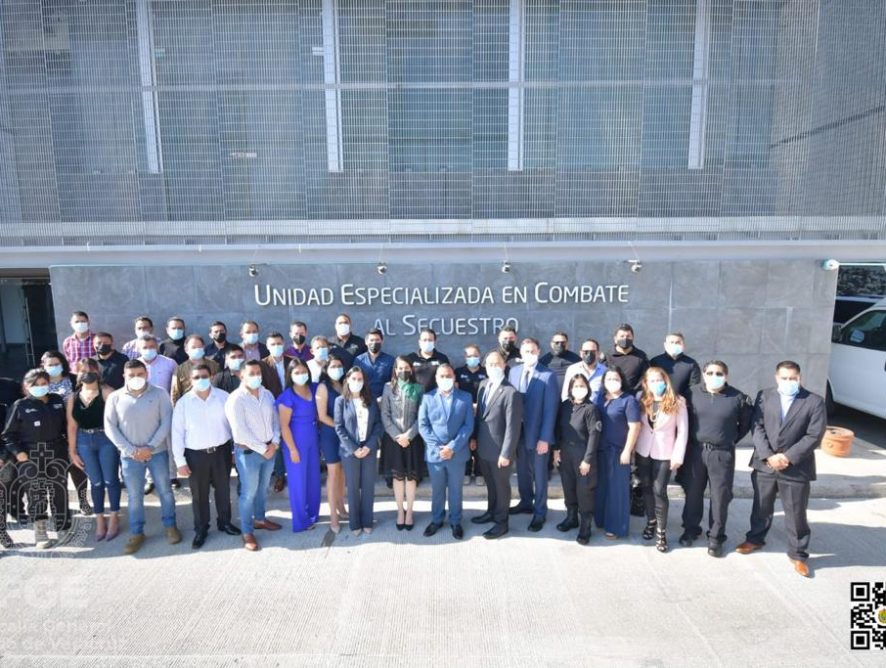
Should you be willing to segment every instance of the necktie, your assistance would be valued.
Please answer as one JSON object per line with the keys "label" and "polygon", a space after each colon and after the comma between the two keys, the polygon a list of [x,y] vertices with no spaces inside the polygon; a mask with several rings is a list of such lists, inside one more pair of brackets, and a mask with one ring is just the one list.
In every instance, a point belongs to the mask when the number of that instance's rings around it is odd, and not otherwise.
{"label": "necktie", "polygon": [[527,392],[528,387],[531,374],[531,369],[527,367],[522,375],[521,379],[520,388],[520,392],[524,394]]}

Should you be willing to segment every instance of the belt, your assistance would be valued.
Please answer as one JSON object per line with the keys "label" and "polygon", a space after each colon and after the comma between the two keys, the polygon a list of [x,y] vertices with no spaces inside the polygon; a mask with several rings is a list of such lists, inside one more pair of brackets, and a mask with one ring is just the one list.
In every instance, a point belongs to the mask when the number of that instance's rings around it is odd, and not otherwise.
{"label": "belt", "polygon": [[192,453],[212,454],[219,450],[228,444],[222,444],[222,445],[210,447],[210,448],[199,449],[195,449],[187,448],[188,451]]}
{"label": "belt", "polygon": [[105,432],[103,428],[96,428],[88,429],[82,428],[79,430],[83,432],[83,433],[92,434],[101,432]]}
{"label": "belt", "polygon": [[706,450],[732,450],[734,446],[727,446],[706,442],[701,442],[700,445]]}

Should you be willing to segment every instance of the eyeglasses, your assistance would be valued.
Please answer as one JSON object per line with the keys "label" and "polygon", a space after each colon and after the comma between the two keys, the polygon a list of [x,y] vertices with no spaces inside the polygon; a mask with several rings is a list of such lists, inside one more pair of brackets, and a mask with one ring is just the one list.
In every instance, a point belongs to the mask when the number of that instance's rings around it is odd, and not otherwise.
{"label": "eyeglasses", "polygon": [[596,350],[592,350],[582,349],[580,352],[583,354],[596,354],[597,352]]}
{"label": "eyeglasses", "polygon": [[725,377],[725,373],[718,371],[706,371],[705,370],[704,375],[709,376]]}

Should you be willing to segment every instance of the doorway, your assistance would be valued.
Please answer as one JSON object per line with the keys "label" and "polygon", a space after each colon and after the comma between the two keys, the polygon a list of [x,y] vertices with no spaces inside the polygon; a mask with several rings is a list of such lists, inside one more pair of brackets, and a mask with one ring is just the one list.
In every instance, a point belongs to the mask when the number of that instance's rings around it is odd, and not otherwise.
{"label": "doorway", "polygon": [[0,376],[20,380],[26,371],[38,365],[41,356],[47,350],[54,349],[58,346],[50,284],[48,278],[1,277],[0,282]]}

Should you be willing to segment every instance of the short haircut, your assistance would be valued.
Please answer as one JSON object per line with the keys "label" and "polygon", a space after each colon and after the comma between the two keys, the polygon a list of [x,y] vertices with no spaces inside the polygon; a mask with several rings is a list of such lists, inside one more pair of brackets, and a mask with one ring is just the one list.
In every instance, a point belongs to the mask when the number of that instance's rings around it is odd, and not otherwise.
{"label": "short haircut", "polygon": [[225,353],[227,357],[233,353],[238,352],[243,353],[244,351],[240,345],[236,344],[229,344],[226,349]]}
{"label": "short haircut", "polygon": [[327,337],[323,335],[315,335],[311,340],[311,347],[314,347],[315,344],[325,344],[328,348],[329,344]]}
{"label": "short haircut", "polygon": [[301,327],[306,329],[307,331],[307,324],[301,321],[296,320],[291,322],[290,328],[297,327]]}
{"label": "short haircut", "polygon": [[534,344],[537,348],[540,348],[540,344],[538,340],[534,338],[530,337],[525,337],[521,342],[521,346],[528,343]]}
{"label": "short haircut", "polygon": [[141,369],[146,371],[146,368],[143,362],[137,359],[133,359],[127,361],[124,365],[124,371],[128,369]]}
{"label": "short haircut", "polygon": [[729,372],[727,364],[720,360],[711,360],[704,363],[702,370],[705,371],[711,366],[719,366],[727,376]]}
{"label": "short haircut", "polygon": [[103,338],[109,338],[113,343],[113,338],[112,334],[109,333],[104,331],[99,331],[101,332],[97,332],[94,336],[94,339]]}
{"label": "short haircut", "polygon": [[472,349],[477,351],[478,353],[482,352],[478,344],[474,343],[470,343],[464,346],[465,351]]}
{"label": "short haircut", "polygon": [[506,361],[504,357],[500,351],[496,350],[492,350],[485,355],[484,360],[484,366],[489,360],[491,356],[496,356],[500,359],[502,363],[505,363]]}
{"label": "short haircut", "polygon": [[153,335],[146,335],[139,340],[142,342],[152,342],[156,344],[158,343],[158,342],[157,338]]}
{"label": "short haircut", "polygon": [[367,333],[367,337],[372,335],[376,335],[383,339],[384,339],[384,334],[381,329],[377,328],[371,328]]}
{"label": "short haircut", "polygon": [[192,374],[196,371],[207,371],[212,376],[212,370],[209,365],[205,362],[200,362],[192,366],[190,374]]}
{"label": "short haircut", "polygon": [[335,319],[336,320],[343,317],[347,319],[350,324],[352,321],[350,316],[348,313],[342,312],[337,315]]}
{"label": "short haircut", "polygon": [[685,337],[682,332],[676,331],[674,331],[667,334],[665,338],[672,337],[679,338],[680,340],[685,342]]}
{"label": "short haircut", "polygon": [[436,370],[435,375],[441,370],[446,369],[454,373],[454,369],[451,364],[447,363],[443,363],[439,365],[438,366]]}
{"label": "short haircut", "polygon": [[630,332],[628,333],[634,334],[634,331],[631,325],[627,323],[622,323],[615,328],[614,334],[616,334],[620,331]]}
{"label": "short haircut", "polygon": [[23,385],[32,386],[40,379],[45,379],[48,383],[50,379],[49,374],[43,369],[36,368],[28,371],[23,378]]}
{"label": "short haircut", "polygon": [[183,318],[179,316],[172,316],[168,318],[166,322],[167,326],[171,323],[176,322],[180,322],[184,326],[185,326],[185,322]]}
{"label": "short haircut", "polygon": [[507,332],[512,333],[516,335],[517,334],[517,330],[513,325],[507,324],[508,325],[504,325],[499,331],[499,335],[503,332]]}
{"label": "short haircut", "polygon": [[582,343],[582,347],[584,343],[593,343],[595,346],[597,351],[599,352],[600,348],[600,344],[599,343],[596,339],[592,338],[586,338]]}
{"label": "short haircut", "polygon": [[134,321],[134,325],[138,325],[141,322],[146,322],[152,328],[155,326],[151,318],[146,315],[142,315],[137,317]]}
{"label": "short haircut", "polygon": [[254,326],[258,329],[260,329],[258,323],[253,320],[246,320],[241,323],[240,330],[242,331],[245,327],[249,325]]}
{"label": "short haircut", "polygon": [[87,313],[83,311],[77,310],[79,311],[73,311],[71,318],[77,318],[77,317],[89,319],[89,317]]}
{"label": "short haircut", "polygon": [[429,327],[423,327],[420,331],[419,335],[427,333],[431,334],[436,342],[437,336],[436,331]]}
{"label": "short haircut", "polygon": [[245,362],[243,366],[244,371],[246,367],[257,367],[262,370],[262,363],[258,360],[256,360],[252,359]]}
{"label": "short haircut", "polygon": [[201,344],[205,346],[205,340],[202,335],[198,334],[190,334],[185,340],[185,346],[187,346],[190,342],[195,340],[199,340]]}
{"label": "short haircut", "polygon": [[562,331],[555,331],[551,338],[555,337],[556,336],[560,336],[566,339],[568,343],[569,338],[568,334],[566,332]]}
{"label": "short haircut", "polygon": [[223,327],[227,331],[227,327],[225,323],[221,321],[217,320],[213,322],[212,322],[210,326],[210,330],[213,327]]}
{"label": "short haircut", "polygon": [[283,334],[278,331],[274,331],[268,334],[267,333],[266,340],[268,340],[274,338],[279,338],[285,340],[285,338]]}
{"label": "short haircut", "polygon": [[785,369],[795,371],[799,374],[801,372],[801,368],[799,364],[794,361],[790,360],[785,360],[778,363],[776,367],[776,374],[780,369]]}

